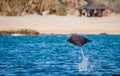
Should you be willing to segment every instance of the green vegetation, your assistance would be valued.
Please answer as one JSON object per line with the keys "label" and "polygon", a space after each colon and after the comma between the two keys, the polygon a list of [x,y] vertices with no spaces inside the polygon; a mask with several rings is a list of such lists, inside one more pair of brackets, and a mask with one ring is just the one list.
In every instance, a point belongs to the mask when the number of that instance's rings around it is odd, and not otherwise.
{"label": "green vegetation", "polygon": [[0,14],[4,16],[8,15],[9,16],[14,16],[18,15],[18,13],[24,10],[27,6],[27,4],[29,0],[2,0],[1,3],[1,10]]}
{"label": "green vegetation", "polygon": [[99,34],[101,35],[107,35],[107,33],[105,32],[101,33]]}
{"label": "green vegetation", "polygon": [[36,31],[31,29],[23,29],[19,30],[10,30],[4,31],[0,31],[0,35],[6,35],[17,34],[30,35],[39,35],[39,32]]}
{"label": "green vegetation", "polygon": [[69,7],[73,7],[68,5],[71,3],[75,3],[76,4],[75,8],[78,8],[76,7],[81,5],[80,4],[82,1],[95,3],[96,4],[102,5],[112,10],[113,12],[120,13],[120,7],[119,9],[120,4],[120,0],[0,0],[0,15],[7,16],[15,16],[19,15],[20,16],[28,14],[32,14],[36,13],[38,14],[42,14],[43,11],[49,11],[49,14],[53,14],[60,15],[62,16],[67,15],[68,7],[70,11],[70,9],[74,9]]}
{"label": "green vegetation", "polygon": [[69,5],[71,2],[76,3],[77,0],[2,0],[0,4],[1,8],[0,6],[1,11],[0,9],[0,15],[5,16],[22,16],[30,14],[35,14],[33,13],[37,14],[35,13],[42,15],[43,12],[46,11],[49,13],[47,14],[54,14],[58,15],[63,16],[67,15],[67,11],[66,13],[68,6],[69,8]]}
{"label": "green vegetation", "polygon": [[60,16],[64,16],[67,15],[65,8],[65,5],[61,4],[59,4],[56,9],[56,14]]}

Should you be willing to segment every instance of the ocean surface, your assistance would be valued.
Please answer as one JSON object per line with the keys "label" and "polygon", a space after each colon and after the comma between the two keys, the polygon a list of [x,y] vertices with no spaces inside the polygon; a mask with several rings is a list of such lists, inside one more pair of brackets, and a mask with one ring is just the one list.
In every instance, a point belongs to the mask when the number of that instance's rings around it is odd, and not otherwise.
{"label": "ocean surface", "polygon": [[93,41],[90,43],[85,44],[82,48],[86,57],[88,57],[88,64],[87,71],[80,71],[78,65],[82,60],[82,56],[80,48],[66,41],[72,35],[42,35],[38,36],[0,36],[0,76],[120,76],[120,35],[81,35]]}

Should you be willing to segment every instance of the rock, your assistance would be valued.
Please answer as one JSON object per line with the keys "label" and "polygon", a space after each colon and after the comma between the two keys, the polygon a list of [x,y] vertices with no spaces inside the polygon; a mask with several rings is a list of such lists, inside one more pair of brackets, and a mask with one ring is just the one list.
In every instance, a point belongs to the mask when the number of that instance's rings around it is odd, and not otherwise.
{"label": "rock", "polygon": [[74,12],[74,16],[80,16],[80,14],[78,10],[75,10]]}
{"label": "rock", "polygon": [[44,11],[42,12],[42,16],[45,16],[49,14],[49,10]]}
{"label": "rock", "polygon": [[24,12],[21,12],[19,16],[25,16],[27,14],[26,11],[22,11]]}
{"label": "rock", "polygon": [[111,10],[107,8],[107,9],[104,10],[102,14],[103,16],[107,16],[112,13],[112,10]]}
{"label": "rock", "polygon": [[34,5],[35,4],[38,4],[40,0],[33,0]]}
{"label": "rock", "polygon": [[84,0],[80,0],[79,3],[80,7],[81,6],[86,4],[89,3]]}

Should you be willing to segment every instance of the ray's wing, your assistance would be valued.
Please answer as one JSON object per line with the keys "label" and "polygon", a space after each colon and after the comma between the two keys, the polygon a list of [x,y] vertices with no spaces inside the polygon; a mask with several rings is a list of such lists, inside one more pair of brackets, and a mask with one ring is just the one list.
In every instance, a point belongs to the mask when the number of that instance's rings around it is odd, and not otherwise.
{"label": "ray's wing", "polygon": [[69,42],[75,45],[80,46],[81,46],[81,42],[80,44],[79,39],[77,36],[71,36],[68,40]]}
{"label": "ray's wing", "polygon": [[92,41],[84,37],[79,35],[78,39],[79,37],[79,42],[80,42],[82,46],[87,43]]}
{"label": "ray's wing", "polygon": [[72,34],[72,36],[66,41],[68,41],[73,44],[81,47],[88,42],[90,42],[92,41],[80,35],[76,34]]}

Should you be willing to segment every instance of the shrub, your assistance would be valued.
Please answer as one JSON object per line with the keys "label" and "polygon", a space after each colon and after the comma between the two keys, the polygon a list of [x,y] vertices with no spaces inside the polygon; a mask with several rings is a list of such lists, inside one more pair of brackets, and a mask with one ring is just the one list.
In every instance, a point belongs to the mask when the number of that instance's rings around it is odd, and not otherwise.
{"label": "shrub", "polygon": [[39,35],[39,32],[36,31],[31,29],[23,29],[19,30],[12,30],[0,31],[0,35],[7,35],[14,34],[18,34],[31,35]]}
{"label": "shrub", "polygon": [[59,4],[56,9],[56,14],[60,16],[65,16],[67,14],[66,11],[65,6],[63,4]]}

